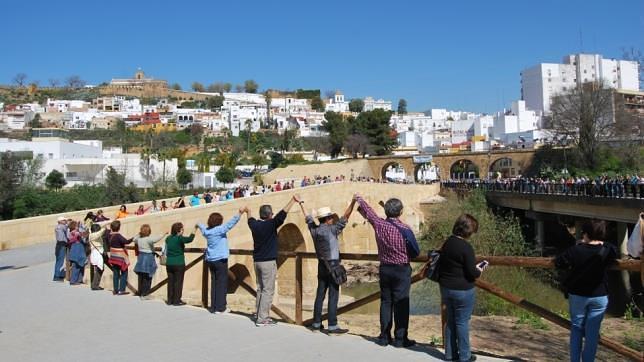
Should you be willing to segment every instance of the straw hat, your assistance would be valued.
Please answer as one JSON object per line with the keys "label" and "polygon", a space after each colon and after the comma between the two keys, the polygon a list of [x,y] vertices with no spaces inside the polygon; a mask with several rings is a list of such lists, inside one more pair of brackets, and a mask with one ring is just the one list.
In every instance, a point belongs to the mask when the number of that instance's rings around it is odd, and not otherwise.
{"label": "straw hat", "polygon": [[316,215],[317,218],[321,218],[333,215],[335,217],[337,217],[337,215],[331,211],[330,207],[322,207],[317,210]]}

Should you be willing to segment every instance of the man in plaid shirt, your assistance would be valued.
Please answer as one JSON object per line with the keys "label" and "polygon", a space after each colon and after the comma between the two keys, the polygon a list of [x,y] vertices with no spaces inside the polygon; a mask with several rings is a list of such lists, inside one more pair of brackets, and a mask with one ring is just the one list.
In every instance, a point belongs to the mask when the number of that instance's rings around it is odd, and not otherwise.
{"label": "man in plaid shirt", "polygon": [[[381,347],[390,344],[396,347],[412,347],[416,341],[408,339],[408,332],[410,303],[409,298],[411,282],[411,275],[410,258],[407,251],[406,243],[401,233],[396,226],[403,228],[410,229],[410,227],[399,220],[404,206],[399,199],[391,198],[384,205],[386,219],[380,218],[360,195],[356,194],[354,198],[359,203],[359,211],[369,222],[375,230],[380,265],[379,270],[379,282],[381,290],[380,321],[381,332],[377,342]],[[395,324],[394,339],[391,338],[392,321],[392,313]]]}

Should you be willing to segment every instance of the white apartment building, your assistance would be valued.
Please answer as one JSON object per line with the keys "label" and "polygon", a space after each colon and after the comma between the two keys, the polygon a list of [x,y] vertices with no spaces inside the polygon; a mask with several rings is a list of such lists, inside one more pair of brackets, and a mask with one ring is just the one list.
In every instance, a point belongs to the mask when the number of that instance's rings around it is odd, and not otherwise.
{"label": "white apartment building", "polygon": [[390,101],[386,101],[383,99],[373,100],[375,99],[371,97],[367,97],[362,101],[364,102],[364,106],[363,111],[372,111],[376,109],[382,109],[387,111],[391,111],[392,109],[392,102]]}
{"label": "white apartment building", "polygon": [[521,89],[522,99],[526,101],[526,105],[529,109],[545,113],[549,112],[552,97],[587,82],[602,82],[609,88],[639,91],[639,73],[638,62],[632,61],[609,59],[605,59],[599,54],[573,54],[564,57],[562,64],[550,63],[544,63],[525,69],[521,73]]}
{"label": "white apartment building", "polygon": [[519,100],[512,102],[510,110],[505,110],[502,112],[498,112],[494,120],[494,124],[492,133],[495,139],[501,139],[504,135],[535,130],[542,127],[541,121],[542,117],[536,111],[527,109],[526,105],[527,101]]}
{"label": "white apartment building", "polygon": [[325,106],[325,111],[329,111],[341,113],[344,112],[349,112],[349,102],[346,101],[343,94],[337,91],[334,97],[329,99]]}

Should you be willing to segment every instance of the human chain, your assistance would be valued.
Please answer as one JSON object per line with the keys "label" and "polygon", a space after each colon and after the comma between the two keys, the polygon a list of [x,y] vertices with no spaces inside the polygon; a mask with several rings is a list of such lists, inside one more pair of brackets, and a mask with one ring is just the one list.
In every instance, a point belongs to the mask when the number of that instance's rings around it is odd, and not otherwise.
{"label": "human chain", "polygon": [[[278,213],[273,215],[272,205],[262,205],[258,210],[259,218],[252,217],[249,207],[242,207],[225,221],[223,214],[212,212],[205,223],[196,223],[188,236],[184,236],[184,225],[180,222],[173,223],[170,232],[154,236],[148,224],[141,225],[140,232],[128,239],[120,233],[121,221],[115,220],[103,227],[88,220],[83,223],[60,217],[55,228],[56,245],[55,282],[64,282],[66,269],[71,268],[70,285],[81,285],[88,255],[94,272],[91,281],[92,290],[103,290],[100,285],[103,268],[110,268],[113,273],[113,296],[127,295],[127,277],[130,264],[127,245],[134,242],[137,260],[133,270],[138,276],[138,295],[144,300],[149,298],[152,279],[157,269],[156,256],[166,268],[168,277],[167,304],[173,306],[185,305],[182,296],[184,276],[186,270],[185,245],[193,241],[198,230],[207,241],[204,259],[211,276],[211,313],[218,315],[230,313],[227,303],[229,244],[227,234],[245,214],[253,239],[253,264],[258,288],[254,323],[258,328],[277,324],[269,315],[275,289],[279,240],[278,229],[284,224],[288,212],[295,204],[299,204],[314,242],[318,263],[317,288],[314,311],[314,323],[308,328],[330,334],[341,334],[349,331],[338,325],[337,310],[340,285],[346,282],[346,271],[341,262],[338,238],[347,224],[354,208],[367,220],[374,230],[378,247],[380,299],[380,333],[376,340],[377,345],[409,348],[417,343],[408,337],[412,270],[410,262],[420,251],[412,229],[402,221],[403,204],[398,198],[391,198],[382,204],[386,217],[381,217],[359,194],[355,194],[341,217],[328,207],[318,208],[316,212],[306,213],[301,196],[296,193]],[[574,360],[592,360],[596,353],[602,317],[608,304],[606,271],[619,255],[616,248],[606,242],[606,221],[590,220],[582,224],[582,239],[555,259],[555,265],[576,278],[566,278],[564,284],[570,305],[571,323],[570,353]],[[475,305],[475,282],[489,266],[487,260],[477,263],[474,249],[469,240],[479,230],[479,223],[471,214],[461,214],[455,222],[451,234],[441,246],[438,256],[421,268],[421,274],[439,283],[441,301],[446,307],[445,346],[445,360],[473,361],[477,358],[470,353],[469,322]],[[328,328],[322,324],[322,307],[328,291]],[[156,255],[154,244],[165,239],[162,255]]]}
{"label": "human chain", "polygon": [[635,175],[613,177],[601,176],[593,178],[588,177],[562,178],[558,180],[546,178],[533,178],[521,177],[513,179],[481,180],[449,180],[440,182],[443,188],[454,189],[480,189],[486,191],[494,191],[511,192],[527,194],[546,194],[585,197],[626,198],[644,199],[644,177]]}

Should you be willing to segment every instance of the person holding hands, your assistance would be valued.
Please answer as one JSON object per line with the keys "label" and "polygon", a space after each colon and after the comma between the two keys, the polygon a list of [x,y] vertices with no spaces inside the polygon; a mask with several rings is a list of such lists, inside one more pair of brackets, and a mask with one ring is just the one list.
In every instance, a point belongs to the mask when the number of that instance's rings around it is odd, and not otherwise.
{"label": "person holding hands", "polygon": [[328,333],[335,334],[340,334],[347,333],[348,329],[339,328],[337,320],[337,308],[339,297],[339,290],[340,286],[336,280],[332,277],[332,271],[337,268],[341,268],[340,253],[338,238],[340,234],[345,227],[356,203],[356,199],[354,197],[345,211],[342,217],[338,219],[337,215],[331,211],[330,207],[323,207],[318,210],[316,216],[319,222],[319,226],[315,223],[314,218],[310,213],[308,216],[303,206],[303,201],[299,200],[299,204],[302,211],[306,218],[306,222],[314,243],[316,253],[318,260],[318,272],[317,277],[318,283],[314,307],[314,321],[310,328],[317,330],[323,330],[321,319],[324,300],[328,289]]}
{"label": "person holding hands", "polygon": [[205,254],[205,261],[210,271],[211,277],[211,313],[219,314],[231,312],[227,307],[228,272],[229,242],[228,244],[227,234],[238,222],[243,214],[248,212],[248,207],[241,207],[233,217],[224,224],[223,217],[220,213],[211,213],[208,218],[207,225],[201,224],[197,225],[207,242],[207,246]]}
{"label": "person holding hands", "polygon": [[[193,242],[195,236],[194,232],[187,236],[183,236],[184,230],[184,225],[180,222],[172,224],[171,231],[171,235],[166,238],[166,269],[168,277],[167,296],[167,300],[166,304],[176,306],[187,304],[181,300],[185,269],[185,253],[184,255],[185,244]],[[194,225],[194,230],[198,230],[198,225]]]}
{"label": "person holding hands", "polygon": [[157,265],[155,260],[154,245],[168,234],[167,232],[158,236],[151,236],[151,229],[149,224],[143,224],[138,235],[133,239],[138,247],[138,256],[134,271],[138,277],[138,282],[139,298],[146,300],[150,292],[152,280],[157,268]]}

